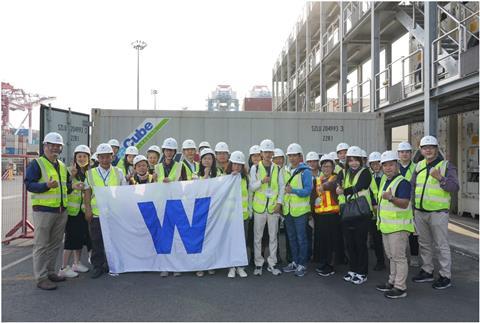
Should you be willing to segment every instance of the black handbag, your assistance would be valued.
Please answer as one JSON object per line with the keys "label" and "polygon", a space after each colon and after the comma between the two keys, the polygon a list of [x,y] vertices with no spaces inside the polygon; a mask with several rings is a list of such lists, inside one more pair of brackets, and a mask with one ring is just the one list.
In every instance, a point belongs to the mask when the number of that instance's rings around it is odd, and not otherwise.
{"label": "black handbag", "polygon": [[341,217],[342,221],[351,221],[361,219],[366,219],[370,218],[372,213],[367,198],[364,196],[359,196],[357,191],[354,188],[354,195],[350,196],[346,201],[340,208]]}

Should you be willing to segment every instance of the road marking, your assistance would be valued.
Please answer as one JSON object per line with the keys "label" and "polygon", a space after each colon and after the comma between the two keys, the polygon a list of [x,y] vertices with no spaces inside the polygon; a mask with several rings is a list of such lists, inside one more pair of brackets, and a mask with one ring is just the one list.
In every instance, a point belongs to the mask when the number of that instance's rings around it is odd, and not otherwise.
{"label": "road marking", "polygon": [[473,226],[471,226],[462,222],[457,221],[449,219],[451,220],[449,221],[457,225],[468,228],[478,233],[479,231],[479,229]]}
{"label": "road marking", "polygon": [[31,254],[27,256],[26,256],[11,263],[3,267],[2,266],[2,271],[3,271],[12,267],[22,262],[31,258],[32,258],[33,255]]}
{"label": "road marking", "polygon": [[20,195],[14,195],[2,197],[2,200],[15,199],[23,196],[21,195],[23,194],[18,194]]}
{"label": "road marking", "polygon": [[479,239],[479,235],[463,228],[454,224],[450,223],[448,225],[448,229],[459,234],[461,234],[472,238]]}

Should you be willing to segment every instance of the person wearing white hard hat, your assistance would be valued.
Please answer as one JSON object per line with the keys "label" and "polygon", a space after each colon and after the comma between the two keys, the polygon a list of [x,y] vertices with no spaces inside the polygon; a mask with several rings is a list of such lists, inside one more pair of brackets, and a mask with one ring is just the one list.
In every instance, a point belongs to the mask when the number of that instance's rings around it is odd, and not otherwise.
{"label": "person wearing white hard hat", "polygon": [[[89,159],[91,153],[89,147],[85,145],[78,145],[74,151],[74,156],[70,170],[70,175],[72,178],[72,184],[80,183],[81,189],[73,189],[68,191],[68,204],[67,209],[68,219],[66,224],[65,233],[63,258],[63,262],[58,275],[62,277],[70,278],[77,277],[79,273],[89,272],[89,268],[83,265],[80,260],[83,246],[87,246],[87,251],[91,251],[91,241],[88,229],[88,224],[85,218],[85,207],[83,201],[83,186],[90,163]],[[74,257],[72,266],[69,265],[69,259],[73,252],[73,259]]]}
{"label": "person wearing white hard hat", "polygon": [[287,148],[287,154],[289,161],[290,167],[284,171],[285,195],[283,199],[283,214],[285,218],[285,224],[287,228],[287,233],[291,250],[293,261],[283,268],[283,272],[294,272],[297,277],[305,276],[308,259],[308,244],[306,230],[307,220],[311,211],[310,198],[312,187],[312,175],[310,169],[305,163],[301,162],[303,153],[302,147],[296,143],[292,143]]}
{"label": "person wearing white hard hat", "polygon": [[[345,240],[349,258],[349,269],[347,273],[344,277],[344,280],[359,285],[367,281],[368,271],[368,254],[367,241],[369,222],[372,216],[372,202],[369,188],[372,180],[372,176],[370,172],[363,163],[362,154],[362,150],[357,146],[352,146],[347,149],[345,169],[338,175],[337,180],[338,186],[336,191],[339,196],[339,201],[340,205],[345,204],[347,201],[351,203],[357,198],[364,197],[368,203],[369,213],[363,216],[359,216],[353,219],[343,220],[342,222]],[[342,219],[348,218],[350,214],[342,214]]]}
{"label": "person wearing white hard hat", "polygon": [[155,173],[157,177],[157,181],[165,183],[177,181],[181,178],[181,172],[182,168],[180,163],[174,160],[176,154],[178,149],[177,141],[173,138],[168,138],[164,140],[162,146],[163,160],[155,166]]}
{"label": "person wearing white hard hat", "polygon": [[211,148],[210,143],[206,141],[202,141],[199,145],[198,152],[199,150],[199,154],[204,148]]}
{"label": "person wearing white hard hat", "polygon": [[124,175],[120,169],[112,165],[113,155],[113,149],[108,143],[103,143],[98,146],[96,150],[99,166],[88,170],[86,176],[84,187],[85,218],[89,224],[89,230],[92,243],[91,263],[93,267],[91,278],[95,279],[101,276],[103,273],[108,272],[108,265],[105,252],[102,234],[99,217],[100,213],[96,200],[95,192],[98,187],[128,185]]}
{"label": "person wearing white hard hat", "polygon": [[[56,275],[55,264],[61,246],[67,218],[67,198],[68,189],[71,183],[69,174],[66,167],[59,157],[63,147],[63,139],[61,135],[55,132],[50,132],[43,139],[43,152],[40,157],[32,161],[27,167],[24,182],[28,191],[32,193],[31,198],[35,231],[33,250],[33,273],[38,288],[45,290],[56,289],[56,282],[64,281],[66,278]],[[82,188],[75,185],[76,190]]]}
{"label": "person wearing white hard hat", "polygon": [[373,270],[378,271],[385,269],[385,260],[381,233],[378,229],[376,224],[377,220],[377,197],[381,181],[384,176],[382,169],[381,160],[381,152],[372,152],[369,156],[368,161],[370,170],[372,174],[372,180],[370,185],[370,189],[373,211],[373,216],[370,222],[369,227],[369,231],[372,241],[376,257],[376,263]]}
{"label": "person wearing white hard hat", "polygon": [[285,165],[285,155],[282,149],[278,148],[275,148],[274,153],[272,160],[272,161],[282,169]]}
{"label": "person wearing white hard hat", "polygon": [[183,157],[182,168],[181,180],[190,180],[198,178],[199,164],[194,160],[196,152],[196,145],[194,141],[190,139],[188,139],[183,142],[182,147],[182,153]]}
{"label": "person wearing white hard hat", "polygon": [[381,154],[381,162],[384,174],[381,181],[377,198],[378,204],[378,228],[382,234],[385,252],[390,263],[390,274],[387,282],[376,286],[376,289],[383,292],[385,297],[394,299],[407,297],[407,287],[406,282],[408,274],[408,265],[406,252],[408,244],[408,237],[410,233],[414,231],[413,218],[413,211],[411,205],[411,197],[412,189],[410,184],[399,172],[397,152],[392,151],[387,151]]}
{"label": "person wearing white hard hat", "polygon": [[261,150],[259,145],[254,145],[249,148],[249,154],[248,165],[249,169],[254,165],[258,165],[258,164],[261,160]]}
{"label": "person wearing white hard hat", "polygon": [[96,152],[91,156],[90,163],[90,167],[93,168],[97,167],[98,165],[98,160]]}
{"label": "person wearing white hard hat", "polygon": [[[415,170],[416,164],[412,160],[413,155],[412,152],[412,147],[409,142],[403,141],[398,145],[397,149],[399,161],[399,167],[401,175],[405,177],[406,180],[410,181]],[[413,233],[409,236],[410,260],[410,265],[413,267],[418,267],[420,266],[418,237],[417,233]]]}
{"label": "person wearing white hard hat", "polygon": [[309,166],[312,173],[312,176],[316,177],[320,176],[319,159],[320,161],[319,154],[316,152],[312,151],[306,154],[306,162],[308,166]]}
{"label": "person wearing white hard hat", "polygon": [[[246,167],[246,163],[244,154],[240,151],[235,151],[230,155],[229,162],[226,172],[227,175],[236,175],[241,176],[241,185],[242,203],[244,231],[245,237],[245,241],[247,241],[248,227],[249,220],[250,216],[249,206],[251,197],[248,188],[248,175]],[[244,267],[231,267],[228,272],[227,277],[230,278],[235,278],[236,274],[237,274],[242,278],[248,277]]]}
{"label": "person wearing white hard hat", "polygon": [[218,142],[215,147],[216,163],[217,167],[221,172],[223,175],[225,172],[226,168],[228,164],[228,160],[230,152],[229,149],[228,145],[224,142]]}
{"label": "person wearing white hard hat", "polygon": [[362,156],[363,162],[365,166],[368,166],[368,156],[366,151],[362,149]]}
{"label": "person wearing white hard hat", "polygon": [[342,168],[343,170],[346,160],[346,155],[347,151],[350,146],[346,143],[339,143],[336,148],[336,153],[337,157],[336,159],[338,160],[337,165],[335,169],[335,171],[338,175],[340,172]]}
{"label": "person wearing white hard hat", "polygon": [[130,185],[144,184],[156,182],[155,181],[154,175],[153,175],[148,172],[149,164],[147,157],[143,155],[136,155],[133,161],[134,172],[132,176],[130,177],[129,182]]}
{"label": "person wearing white hard hat", "polygon": [[326,277],[335,274],[333,254],[336,252],[336,247],[340,226],[339,205],[336,190],[337,185],[336,180],[336,174],[334,173],[335,161],[330,154],[325,154],[320,158],[321,172],[314,180],[314,187],[312,195],[314,217],[314,250],[313,248],[314,262],[319,262],[319,267],[315,269],[319,276]]}
{"label": "person wearing white hard hat", "polygon": [[430,282],[434,280],[434,255],[437,255],[439,267],[437,280],[431,286],[436,289],[444,289],[451,286],[451,257],[448,233],[449,212],[451,205],[451,193],[458,193],[459,187],[456,167],[450,162],[443,159],[439,153],[438,140],[432,136],[424,136],[420,142],[420,150],[424,159],[418,163],[412,176],[411,183],[415,193],[414,205],[415,211],[415,223],[419,238],[420,254],[423,264],[418,275],[412,278],[414,282]]}
{"label": "person wearing white hard hat", "polygon": [[120,160],[116,166],[118,168],[123,172],[126,177],[126,180],[129,181],[134,172],[133,161],[134,159],[139,153],[138,149],[134,146],[130,146],[126,148],[124,157]]}
{"label": "person wearing white hard hat", "polygon": [[[306,162],[310,169],[312,173],[312,187],[315,187],[315,179],[321,175],[320,165],[319,162],[320,158],[318,152],[312,151],[306,154]],[[306,231],[307,236],[308,248],[307,259],[311,258],[313,254],[313,236],[314,220],[311,214],[307,222]],[[310,201],[313,212],[314,206],[314,200],[313,196],[315,195],[315,189],[312,189],[311,195],[312,197]]]}
{"label": "person wearing white hard hat", "polygon": [[147,158],[149,166],[149,174],[153,175],[155,171],[155,167],[158,163],[162,152],[159,146],[155,145],[151,145],[147,150]]}
{"label": "person wearing white hard hat", "polygon": [[254,258],[255,266],[254,275],[262,275],[265,260],[262,254],[262,240],[264,233],[265,225],[267,224],[269,239],[269,256],[267,259],[267,270],[276,276],[281,274],[281,270],[277,268],[277,251],[278,245],[277,241],[280,212],[283,195],[283,182],[280,176],[280,168],[271,161],[274,153],[274,144],[269,138],[262,141],[260,146],[262,159],[257,165],[253,165],[250,170],[250,178],[249,187],[252,192],[253,196],[252,208],[254,213],[253,217],[254,221]]}
{"label": "person wearing white hard hat", "polygon": [[108,142],[108,144],[112,147],[113,151],[113,159],[112,164],[113,166],[117,166],[117,165],[120,160],[119,156],[118,158],[118,153],[120,146],[120,144],[118,140],[116,139],[110,139]]}

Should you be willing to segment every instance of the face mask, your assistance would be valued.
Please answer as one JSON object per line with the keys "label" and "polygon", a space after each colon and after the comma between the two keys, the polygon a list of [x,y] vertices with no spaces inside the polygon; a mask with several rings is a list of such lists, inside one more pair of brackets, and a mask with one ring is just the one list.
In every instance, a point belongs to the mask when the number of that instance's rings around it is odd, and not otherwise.
{"label": "face mask", "polygon": [[76,163],[78,163],[80,167],[84,167],[88,165],[89,163],[89,161],[86,161],[82,163],[78,162]]}

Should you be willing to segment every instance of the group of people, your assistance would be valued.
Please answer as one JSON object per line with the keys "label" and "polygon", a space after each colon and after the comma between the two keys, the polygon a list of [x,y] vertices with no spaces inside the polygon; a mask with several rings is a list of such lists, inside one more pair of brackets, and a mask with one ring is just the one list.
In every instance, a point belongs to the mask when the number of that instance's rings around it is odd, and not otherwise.
{"label": "group of people", "polygon": [[[34,275],[39,288],[47,290],[56,289],[56,283],[89,271],[89,267],[81,263],[81,251],[85,245],[89,253],[89,261],[93,267],[91,277],[96,279],[108,271],[95,193],[98,187],[207,179],[227,175],[241,176],[241,184],[244,230],[254,276],[261,276],[264,269],[276,276],[287,272],[299,277],[305,276],[309,262],[319,263],[315,271],[319,276],[326,277],[334,275],[338,266],[349,266],[343,280],[359,285],[368,280],[368,240],[372,244],[376,257],[375,270],[385,270],[385,255],[389,263],[390,273],[387,280],[375,287],[389,298],[401,298],[407,295],[408,260],[412,266],[421,266],[420,272],[411,279],[415,282],[433,282],[433,288],[444,289],[451,285],[451,259],[448,238],[448,224],[451,194],[459,190],[456,168],[439,154],[438,141],[434,136],[423,136],[419,147],[423,159],[416,164],[412,160],[412,146],[405,141],[400,144],[397,151],[373,152],[369,155],[359,147],[342,143],[338,144],[336,151],[324,154],[309,152],[304,156],[302,148],[298,143],[289,144],[285,154],[269,138],[250,148],[248,158],[240,151],[231,152],[226,142],[219,142],[212,148],[208,142],[202,141],[198,148],[192,139],[184,140],[180,150],[174,137],[165,139],[161,147],[154,145],[148,148],[146,156],[140,154],[135,146],[126,147],[124,156],[119,156],[120,143],[115,138],[98,146],[94,155],[85,144],[76,147],[72,164],[69,168],[58,159],[63,146],[63,139],[59,133],[48,133],[44,139],[43,154],[28,165],[25,178],[27,188],[32,194],[33,216],[35,231],[33,254]],[[286,234],[286,266],[280,267],[279,228],[283,221]],[[63,262],[60,271],[55,271],[55,260],[65,235]],[[228,278],[248,276],[244,267],[228,268]],[[439,268],[438,277],[434,279],[434,255],[438,255]],[[169,277],[169,272],[160,272],[161,277]],[[203,270],[195,273],[199,277],[204,275]],[[175,158],[181,151],[181,159]],[[73,264],[69,264],[73,253]]]}

